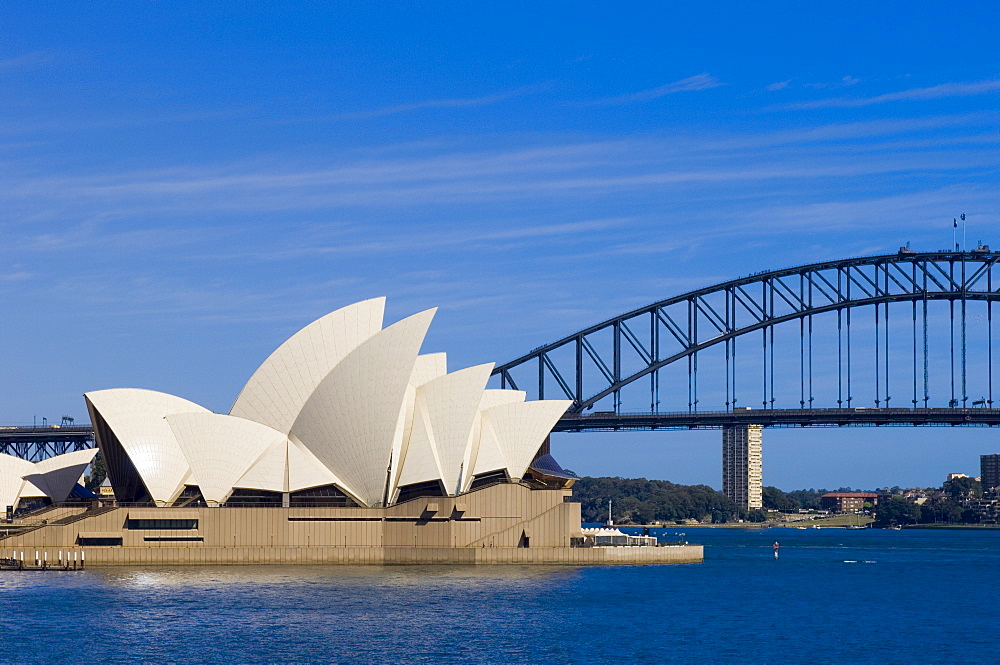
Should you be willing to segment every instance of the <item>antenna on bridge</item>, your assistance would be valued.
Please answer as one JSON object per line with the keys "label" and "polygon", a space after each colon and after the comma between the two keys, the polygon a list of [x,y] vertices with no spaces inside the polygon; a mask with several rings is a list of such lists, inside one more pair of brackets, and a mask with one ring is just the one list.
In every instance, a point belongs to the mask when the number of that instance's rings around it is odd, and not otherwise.
{"label": "antenna on bridge", "polygon": [[966,240],[966,229],[967,231],[966,222],[966,215],[967,214],[963,213],[959,216],[963,223],[963,245],[961,250],[966,251],[967,247]]}

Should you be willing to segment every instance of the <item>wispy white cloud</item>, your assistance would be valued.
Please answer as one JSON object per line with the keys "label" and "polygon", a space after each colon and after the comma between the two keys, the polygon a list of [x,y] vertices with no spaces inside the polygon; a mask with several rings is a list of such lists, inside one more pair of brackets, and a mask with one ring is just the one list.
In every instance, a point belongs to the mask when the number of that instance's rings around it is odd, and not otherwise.
{"label": "wispy white cloud", "polygon": [[47,65],[55,59],[52,53],[45,51],[35,51],[18,56],[2,59],[0,59],[0,72],[13,72],[31,70]]}
{"label": "wispy white cloud", "polygon": [[[540,201],[552,196],[564,201],[626,191],[655,193],[669,187],[691,193],[693,187],[712,188],[724,183],[759,183],[886,174],[974,173],[1000,165],[1000,155],[994,150],[973,149],[990,143],[989,133],[996,125],[980,114],[834,124],[781,132],[707,137],[647,137],[624,141],[584,142],[523,149],[464,151],[454,146],[373,157],[357,158],[341,155],[332,163],[308,166],[293,161],[220,164],[213,167],[199,165],[152,171],[37,177],[8,174],[0,180],[0,201],[19,214],[12,218],[21,229],[72,216],[109,221],[178,215],[202,217],[206,214],[245,214],[257,219],[270,213],[298,211],[338,211],[334,219],[350,219],[356,215],[344,211],[362,208],[382,210],[489,202]],[[52,243],[73,241],[56,235]]]}
{"label": "wispy white cloud", "polygon": [[427,100],[390,106],[374,109],[336,114],[319,118],[312,118],[293,122],[324,120],[341,120],[364,119],[381,117],[429,109],[440,109],[463,108],[487,106],[511,99],[536,93],[548,87],[548,84],[538,84],[500,93],[470,98],[448,98]]}
{"label": "wispy white cloud", "polygon": [[[993,187],[963,184],[941,188],[880,197],[862,197],[839,200],[817,200],[795,204],[767,205],[745,212],[737,222],[745,234],[824,232],[855,232],[859,240],[870,236],[871,231],[897,230],[909,234],[924,234],[937,232],[940,240],[950,240],[952,211],[961,209],[971,201],[976,201],[978,219],[991,218],[1000,204],[1000,195]],[[949,242],[941,242],[939,247],[923,247],[919,249],[932,250],[948,246]]]}
{"label": "wispy white cloud", "polygon": [[745,151],[752,148],[769,148],[834,142],[845,150],[860,145],[874,150],[880,146],[872,141],[917,132],[928,148],[934,145],[944,146],[963,141],[969,137],[967,128],[984,128],[987,133],[995,127],[995,113],[968,113],[966,114],[941,115],[910,118],[888,118],[845,123],[830,123],[801,128],[718,137],[703,138],[689,146],[675,143],[675,149],[688,148],[697,152],[713,152],[720,153]]}
{"label": "wispy white cloud", "polygon": [[549,224],[518,224],[511,221],[500,221],[488,227],[470,222],[453,223],[450,228],[423,226],[373,239],[370,228],[362,225],[351,227],[336,227],[331,234],[326,228],[317,228],[314,232],[292,234],[297,238],[304,236],[306,241],[298,241],[286,247],[270,247],[265,251],[254,251],[249,254],[217,253],[198,253],[198,258],[227,259],[252,259],[258,261],[284,261],[323,256],[369,255],[381,257],[418,252],[434,253],[453,252],[459,249],[483,251],[517,247],[545,238],[570,237],[627,227],[634,219],[613,217]]}
{"label": "wispy white cloud", "polygon": [[608,105],[637,103],[649,101],[669,95],[682,92],[706,90],[724,85],[719,79],[708,73],[704,73],[669,83],[655,88],[593,101],[587,104],[592,105]]}
{"label": "wispy white cloud", "polygon": [[24,271],[17,271],[5,274],[0,274],[0,281],[7,282],[21,282],[29,280],[35,277],[35,273]]}
{"label": "wispy white cloud", "polygon": [[794,110],[802,110],[841,107],[861,107],[897,101],[923,100],[965,96],[973,96],[985,94],[1000,90],[1000,78],[975,82],[958,82],[941,84],[936,86],[911,89],[869,97],[839,97],[786,104],[774,108]]}
{"label": "wispy white cloud", "polygon": [[786,80],[774,82],[765,86],[765,90],[770,91],[775,91],[784,89],[788,87],[791,83],[791,79]]}
{"label": "wispy white cloud", "polygon": [[851,75],[847,75],[836,81],[832,82],[815,82],[805,83],[803,87],[815,89],[831,89],[849,87],[857,84],[862,80]]}
{"label": "wispy white cloud", "polygon": [[[72,115],[64,117],[40,117],[36,119],[21,119],[14,121],[0,119],[0,134],[29,135],[33,134],[44,136],[48,144],[52,143],[51,137],[55,134],[70,134],[112,129],[117,130],[168,124],[196,123],[210,121],[230,121],[246,117],[249,109],[212,109],[158,113],[117,114],[82,119]],[[8,144],[18,148],[29,144]]]}
{"label": "wispy white cloud", "polygon": [[[775,247],[781,247],[785,262],[767,267],[778,268],[810,260],[808,239],[819,237],[832,246],[839,246],[840,250],[831,249],[829,256],[835,256],[846,245],[852,247],[846,255],[854,256],[892,251],[909,240],[917,241],[913,248],[923,251],[935,250],[950,246],[951,211],[960,209],[971,200],[976,202],[976,220],[994,219],[1000,207],[1000,195],[992,188],[979,185],[960,185],[888,196],[851,196],[835,199],[820,196],[807,201],[774,204],[767,200],[754,204],[746,201],[727,213],[724,220],[699,220],[696,235],[661,236],[652,241],[631,239],[602,248],[602,254],[636,256],[678,253],[689,248],[695,252],[706,251],[710,248],[736,243],[748,253],[773,256]],[[797,238],[802,245],[794,249],[803,257],[787,253],[794,248],[786,247],[787,238]],[[887,237],[896,239],[897,245],[888,247],[884,244]],[[594,254],[587,258],[594,260],[600,255]],[[698,277],[702,284],[707,283],[704,277]]]}

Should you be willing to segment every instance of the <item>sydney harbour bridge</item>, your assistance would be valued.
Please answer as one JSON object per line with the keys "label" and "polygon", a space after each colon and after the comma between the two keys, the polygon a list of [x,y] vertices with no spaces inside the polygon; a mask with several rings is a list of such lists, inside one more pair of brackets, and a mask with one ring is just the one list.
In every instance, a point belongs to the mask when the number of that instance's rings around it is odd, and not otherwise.
{"label": "sydney harbour bridge", "polygon": [[[993,305],[1000,300],[1000,253],[981,247],[971,251],[914,252],[904,247],[894,254],[837,260],[757,273],[665,299],[580,330],[495,368],[493,382],[500,387],[527,391],[529,399],[570,399],[573,404],[554,430],[566,432],[655,429],[723,428],[744,425],[774,427],[855,426],[1000,426],[1000,408],[994,408],[995,375]],[[0,427],[0,452],[35,460],[94,445],[90,426]]]}
{"label": "sydney harbour bridge", "polygon": [[896,254],[829,261],[754,274],[666,299],[605,321],[538,348],[493,370],[501,387],[526,390],[530,398],[566,398],[574,402],[556,429],[562,431],[721,427],[727,424],[759,424],[765,426],[925,425],[1000,425],[1000,409],[994,409],[994,345],[993,304],[1000,299],[1000,253],[981,247],[975,251],[919,253],[903,248]]}

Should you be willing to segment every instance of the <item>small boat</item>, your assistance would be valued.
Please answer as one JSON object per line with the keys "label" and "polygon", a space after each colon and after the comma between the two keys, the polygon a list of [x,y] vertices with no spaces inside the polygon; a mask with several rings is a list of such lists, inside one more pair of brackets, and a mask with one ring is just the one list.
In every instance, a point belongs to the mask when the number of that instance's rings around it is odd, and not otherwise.
{"label": "small boat", "polygon": [[852,530],[858,530],[867,528],[867,526],[861,523],[861,515],[856,514],[857,519],[856,523],[847,525],[845,529]]}

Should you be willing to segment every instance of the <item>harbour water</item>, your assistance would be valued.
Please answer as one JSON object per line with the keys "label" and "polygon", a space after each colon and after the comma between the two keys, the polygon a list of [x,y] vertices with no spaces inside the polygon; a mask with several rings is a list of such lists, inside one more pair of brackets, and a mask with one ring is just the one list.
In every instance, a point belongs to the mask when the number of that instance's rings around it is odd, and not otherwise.
{"label": "harbour water", "polygon": [[[704,565],[595,567],[294,567],[94,568],[84,572],[0,573],[0,610],[3,614],[0,663],[366,663],[370,662],[549,663],[659,662],[682,663],[873,663],[995,662],[1000,610],[992,592],[1000,569],[1000,533],[995,531],[728,529],[669,529],[662,535],[706,544]],[[773,542],[780,542],[779,560],[773,559]]]}

